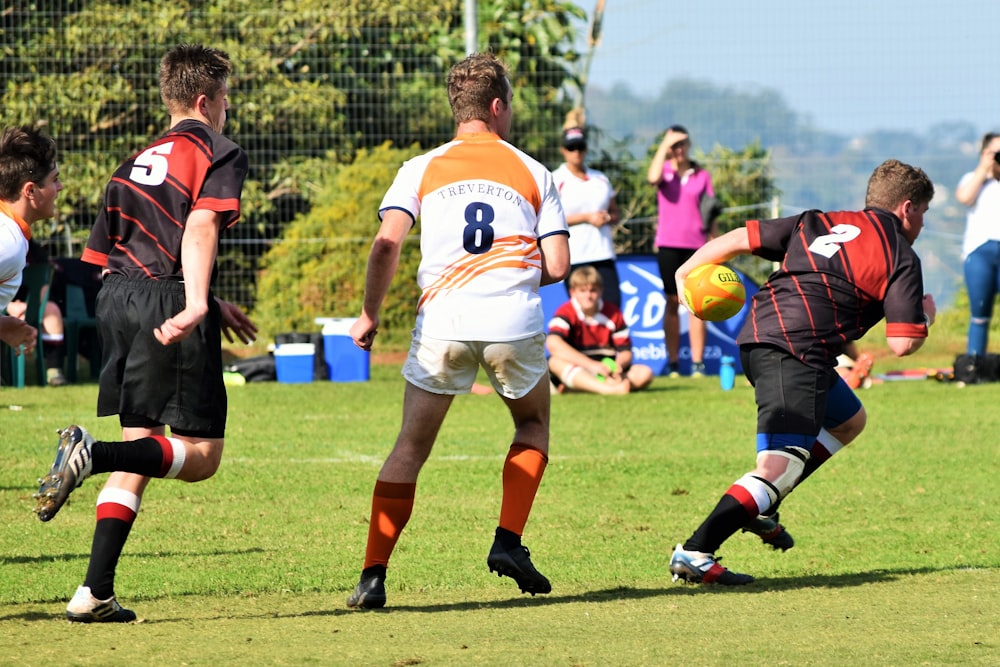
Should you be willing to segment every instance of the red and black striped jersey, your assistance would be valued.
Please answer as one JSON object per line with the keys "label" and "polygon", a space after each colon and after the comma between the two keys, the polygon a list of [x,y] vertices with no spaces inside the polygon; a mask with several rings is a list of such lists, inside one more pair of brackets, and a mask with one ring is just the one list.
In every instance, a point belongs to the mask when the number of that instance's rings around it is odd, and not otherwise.
{"label": "red and black striped jersey", "polygon": [[786,350],[814,368],[834,366],[846,343],[859,338],[885,317],[888,337],[920,337],[928,335],[923,310],[923,286],[920,260],[902,233],[900,220],[893,214],[882,209],[870,208],[863,211],[831,212],[807,211],[797,216],[765,221],[748,221],[747,226],[752,254],[781,263],[753,298],[751,309],[738,338],[738,344],[764,343]]}
{"label": "red and black striped jersey", "polygon": [[175,280],[182,280],[181,241],[189,214],[194,210],[204,209],[221,213],[225,229],[239,220],[241,192],[248,168],[247,154],[234,142],[196,120],[184,120],[142,151],[126,161],[116,170],[105,190],[103,205],[88,240],[82,259],[128,277]]}

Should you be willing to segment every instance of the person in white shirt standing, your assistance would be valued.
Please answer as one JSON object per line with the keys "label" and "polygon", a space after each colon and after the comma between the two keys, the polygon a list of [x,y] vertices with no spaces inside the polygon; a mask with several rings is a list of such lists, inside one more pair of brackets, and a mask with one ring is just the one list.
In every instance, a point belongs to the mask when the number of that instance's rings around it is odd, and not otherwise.
{"label": "person in white shirt standing", "polygon": [[[32,126],[7,127],[0,135],[0,313],[6,308],[20,287],[27,256],[32,223],[55,216],[55,199],[63,187],[56,162],[56,147],[54,141]],[[37,330],[18,317],[0,314],[0,339],[17,350],[33,350],[37,341]]]}
{"label": "person in white shirt standing", "polygon": [[507,141],[511,126],[513,93],[505,65],[491,54],[473,54],[455,65],[448,74],[448,94],[457,128],[455,139],[403,164],[380,206],[381,223],[368,260],[363,311],[350,332],[356,345],[370,351],[379,325],[379,311],[397,268],[402,244],[419,216],[421,220],[418,283],[422,290],[410,350],[402,372],[406,380],[402,425],[393,449],[383,464],[375,484],[364,564],[359,582],[347,601],[347,607],[380,608],[386,604],[385,580],[388,561],[413,509],[417,479],[455,395],[469,392],[481,367],[508,408],[514,422],[514,435],[503,468],[501,509],[493,546],[486,560],[490,571],[513,578],[523,593],[549,594],[551,582],[536,569],[520,540],[548,459],[550,404],[548,370],[544,352],[544,316],[538,287],[562,280],[569,271],[568,227],[550,171]]}
{"label": "person in white shirt standing", "polygon": [[967,354],[980,357],[986,354],[990,322],[993,316],[994,304],[1000,282],[1000,160],[1000,134],[988,133],[983,137],[978,163],[975,170],[964,175],[956,188],[956,200],[968,207],[967,220],[963,241],[964,277],[970,304],[970,320],[968,329]]}
{"label": "person in white shirt standing", "polygon": [[616,267],[616,256],[613,237],[614,228],[620,221],[620,214],[615,198],[614,188],[605,174],[587,166],[586,161],[588,147],[585,129],[576,125],[563,130],[561,150],[565,162],[552,172],[570,230],[570,241],[571,271],[584,266],[593,266],[600,273],[604,286],[602,300],[621,307],[620,282]]}

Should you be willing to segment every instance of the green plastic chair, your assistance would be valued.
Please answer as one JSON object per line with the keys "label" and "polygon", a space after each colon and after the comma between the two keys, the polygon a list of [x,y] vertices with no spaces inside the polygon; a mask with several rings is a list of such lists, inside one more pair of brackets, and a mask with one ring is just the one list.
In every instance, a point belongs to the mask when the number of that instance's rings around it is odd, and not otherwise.
{"label": "green plastic chair", "polygon": [[[78,285],[66,284],[64,323],[64,334],[67,356],[66,372],[67,380],[71,383],[76,383],[78,375],[80,340],[81,332],[86,329],[93,329],[96,333],[97,325],[96,318],[90,315],[87,309],[84,290]],[[95,336],[96,345],[92,345],[89,353],[90,375],[92,379],[99,376],[101,357],[99,338]]]}
{"label": "green plastic chair", "polygon": [[32,354],[35,367],[35,380],[38,385],[45,386],[47,382],[43,345],[41,338],[41,325],[48,298],[49,288],[53,273],[52,266],[48,262],[25,266],[22,277],[22,285],[27,289],[25,320],[39,331],[37,344],[33,352],[17,354],[15,349],[4,344],[2,352],[3,357],[9,360],[11,385],[22,389],[26,383],[26,355]]}

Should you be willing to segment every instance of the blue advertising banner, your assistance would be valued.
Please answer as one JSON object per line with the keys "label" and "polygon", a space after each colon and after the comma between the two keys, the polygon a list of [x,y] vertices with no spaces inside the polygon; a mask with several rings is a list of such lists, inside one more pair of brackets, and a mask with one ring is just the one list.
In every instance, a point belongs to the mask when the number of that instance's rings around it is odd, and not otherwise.
{"label": "blue advertising banner", "polygon": [[[662,375],[667,363],[664,335],[662,324],[666,301],[656,259],[654,255],[629,255],[619,257],[616,262],[620,283],[623,316],[630,329],[634,362],[650,366],[656,375]],[[708,322],[704,360],[708,374],[718,374],[720,358],[726,355],[734,357],[737,372],[742,372],[737,346],[735,341],[749,310],[749,298],[758,291],[758,286],[740,273],[746,288],[747,302],[741,311],[731,318],[722,322]],[[547,322],[552,317],[556,309],[569,298],[563,283],[544,286],[540,291]],[[681,308],[681,343],[679,361],[682,375],[690,372],[691,357],[688,336],[689,313]]]}

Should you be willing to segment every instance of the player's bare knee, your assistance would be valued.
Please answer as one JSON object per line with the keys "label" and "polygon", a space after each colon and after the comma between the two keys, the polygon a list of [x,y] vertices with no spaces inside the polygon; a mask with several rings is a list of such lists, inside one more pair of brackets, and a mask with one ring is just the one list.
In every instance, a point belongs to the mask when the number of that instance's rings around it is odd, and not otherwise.
{"label": "player's bare knee", "polygon": [[177,477],[183,481],[196,482],[207,480],[215,474],[220,466],[222,457],[222,442],[204,442],[187,443],[184,465]]}
{"label": "player's bare knee", "polygon": [[834,437],[843,445],[847,445],[858,437],[862,432],[866,426],[867,420],[867,412],[862,406],[851,418],[840,424],[834,427],[828,428],[829,433]]}
{"label": "player's bare knee", "polygon": [[802,475],[806,463],[811,455],[805,448],[789,446],[762,452],[758,460],[757,474],[761,475],[773,485],[777,492],[777,501],[788,495]]}

